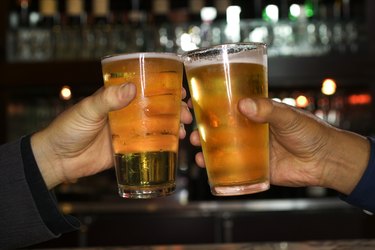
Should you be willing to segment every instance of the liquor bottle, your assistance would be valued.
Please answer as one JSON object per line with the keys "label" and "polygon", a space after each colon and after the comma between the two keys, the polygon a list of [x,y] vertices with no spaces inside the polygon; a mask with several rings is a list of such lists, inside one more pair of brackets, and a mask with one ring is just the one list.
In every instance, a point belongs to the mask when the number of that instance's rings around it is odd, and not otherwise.
{"label": "liquor bottle", "polygon": [[227,13],[228,8],[232,5],[232,1],[230,0],[214,0],[214,7],[216,8],[217,12],[217,16],[215,21],[213,25],[213,34],[212,41],[213,39],[213,44],[217,44],[222,43],[226,41],[225,33]]}
{"label": "liquor bottle", "polygon": [[213,41],[215,32],[214,31],[214,27],[213,23],[217,16],[217,11],[215,7],[211,6],[206,6],[201,9],[201,18],[202,22],[200,27],[201,33],[201,46],[203,47],[207,47],[215,44],[214,39]]}
{"label": "liquor bottle", "polygon": [[56,38],[57,44],[57,58],[60,59],[70,60],[80,58],[82,57],[82,30],[86,23],[87,18],[86,15],[84,1],[82,0],[66,0],[65,15],[65,19],[62,28],[61,37]]}
{"label": "liquor bottle", "polygon": [[231,4],[231,0],[214,0],[214,7],[216,8],[217,12],[217,21],[222,22],[224,22],[226,18],[226,13],[227,9]]}
{"label": "liquor bottle", "polygon": [[171,13],[174,14],[169,15],[171,24],[169,25],[173,26],[173,30],[174,38],[173,38],[175,50],[178,53],[184,53],[185,51],[193,49],[193,47],[196,48],[193,41],[198,39],[193,38],[195,31],[200,41],[199,35],[200,37],[199,31],[195,30],[199,28],[199,23],[196,23],[191,19],[190,6],[188,1],[173,1],[171,5]]}
{"label": "liquor bottle", "polygon": [[[111,26],[109,8],[109,0],[93,0],[92,12],[93,18],[93,23],[91,27],[91,31],[93,32],[93,36],[94,44],[92,54],[95,59],[99,59],[107,54],[111,54],[116,50],[112,47],[115,45],[111,42],[111,30],[112,32]],[[86,42],[90,42],[90,40],[86,40]],[[90,52],[90,49],[86,50]],[[85,50],[85,48],[82,49]]]}
{"label": "liquor bottle", "polygon": [[7,61],[12,62],[17,60],[17,37],[19,21],[19,7],[18,3],[15,2],[17,1],[12,1],[10,6],[10,10],[8,20],[9,25],[7,30],[6,37],[6,57]]}
{"label": "liquor bottle", "polygon": [[345,30],[345,24],[343,16],[343,4],[342,0],[335,0],[333,4],[333,21],[331,29],[332,29],[332,51],[330,52],[341,54],[345,53],[345,35],[346,37]]}
{"label": "liquor bottle", "polygon": [[361,46],[360,43],[359,34],[359,30],[361,26],[358,22],[356,18],[353,18],[352,13],[351,4],[350,0],[343,0],[344,7],[343,12],[344,17],[346,21],[346,25],[345,29],[346,33],[346,40],[347,52],[352,53],[358,53],[360,48],[364,48],[367,46]]}
{"label": "liquor bottle", "polygon": [[241,7],[239,6],[230,6],[227,10],[225,34],[225,41],[228,42],[240,42],[241,40],[241,30],[240,19]]}
{"label": "liquor bottle", "polygon": [[168,23],[168,15],[170,11],[171,5],[170,7],[171,3],[169,0],[153,0],[152,3],[152,10],[153,22],[159,25],[164,25],[167,21]]}
{"label": "liquor bottle", "polygon": [[66,26],[75,27],[79,27],[85,24],[86,24],[86,18],[87,18],[85,10],[85,2],[82,0],[66,0],[66,6],[65,13],[67,18],[66,22]]}
{"label": "liquor bottle", "polygon": [[192,49],[196,49],[198,44],[200,44],[201,40],[201,26],[200,11],[204,6],[205,0],[190,0],[186,1],[170,1],[170,9],[168,17],[169,22],[162,26],[159,30],[160,40],[164,51],[177,51],[177,53],[183,53]]}
{"label": "liquor bottle", "polygon": [[127,52],[128,51],[127,47],[128,45],[127,40],[129,36],[132,32],[132,30],[129,24],[128,16],[131,9],[131,1],[111,1],[110,4],[111,26],[112,33],[111,36],[111,42],[113,50],[115,54]]}
{"label": "liquor bottle", "polygon": [[57,0],[39,0],[39,9],[40,19],[37,26],[42,27],[48,29],[53,28],[59,22],[58,5]]}
{"label": "liquor bottle", "polygon": [[18,8],[19,20],[19,27],[25,27],[25,28],[30,26],[30,12],[31,0],[19,0],[17,1],[18,5],[19,9]]}
{"label": "liquor bottle", "polygon": [[170,8],[169,18],[172,23],[181,25],[187,23],[189,20],[189,6],[187,2],[188,1],[171,1]]}
{"label": "liquor bottle", "polygon": [[54,54],[55,50],[55,37],[54,35],[60,27],[58,27],[59,21],[59,17],[57,9],[57,0],[39,0],[39,9],[40,19],[36,27],[32,29],[33,31],[33,35],[35,42],[35,46],[33,55],[35,60],[49,60],[53,59]]}
{"label": "liquor bottle", "polygon": [[[159,36],[158,31],[155,26],[154,14],[153,13],[155,5],[153,5],[155,1],[144,0],[140,0],[139,10],[141,14],[140,24],[141,30],[139,37],[143,36],[143,50],[151,52],[158,50],[159,42]],[[169,15],[169,10],[171,2],[170,0],[164,2],[159,3],[161,12],[163,12],[162,7]],[[165,5],[164,7],[161,5]]]}
{"label": "liquor bottle", "polygon": [[153,40],[155,41],[154,46],[155,51],[172,51],[174,44],[174,30],[173,25],[169,21],[169,15],[171,8],[171,4],[170,0],[154,0],[152,3],[152,16],[153,22],[152,24],[154,33],[153,34]]}
{"label": "liquor bottle", "polygon": [[201,22],[201,11],[204,6],[205,8],[206,1],[204,0],[189,0],[189,19],[191,23],[195,25],[199,25]]}
{"label": "liquor bottle", "polygon": [[31,44],[32,44],[30,25],[30,10],[31,0],[17,0],[18,8],[18,20],[15,35],[14,33],[15,47],[15,55],[14,59],[18,61],[27,61],[32,60],[32,48]]}
{"label": "liquor bottle", "polygon": [[131,30],[131,34],[127,37],[126,41],[127,47],[127,52],[132,52],[145,51],[147,47],[145,42],[149,42],[145,38],[150,27],[147,27],[147,16],[145,12],[141,7],[141,0],[132,0],[131,2],[132,4],[128,14],[129,26]]}

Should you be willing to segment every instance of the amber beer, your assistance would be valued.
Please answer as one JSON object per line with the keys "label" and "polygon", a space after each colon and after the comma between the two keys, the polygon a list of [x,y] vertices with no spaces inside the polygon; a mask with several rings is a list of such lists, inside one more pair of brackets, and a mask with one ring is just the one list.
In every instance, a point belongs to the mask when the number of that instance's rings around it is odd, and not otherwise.
{"label": "amber beer", "polygon": [[263,191],[269,189],[269,138],[268,125],[252,122],[239,112],[238,107],[239,100],[246,97],[268,97],[266,48],[264,44],[251,43],[249,44],[227,44],[189,52],[183,55],[189,86],[192,98],[196,121],[201,140],[211,191],[215,195],[223,196],[248,194]]}
{"label": "amber beer", "polygon": [[119,193],[122,197],[131,198],[151,198],[171,194],[175,189],[175,183],[179,134],[181,91],[182,83],[183,65],[178,56],[171,53],[134,53],[107,57],[102,60],[102,69],[105,86],[122,84],[129,82],[136,84],[137,88],[136,98],[126,107],[118,111],[109,112],[109,122],[112,135],[112,140]]}

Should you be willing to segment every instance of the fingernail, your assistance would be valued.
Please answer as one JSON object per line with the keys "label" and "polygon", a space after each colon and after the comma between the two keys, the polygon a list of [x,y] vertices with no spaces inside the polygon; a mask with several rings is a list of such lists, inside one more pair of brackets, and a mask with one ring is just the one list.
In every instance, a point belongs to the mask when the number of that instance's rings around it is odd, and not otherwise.
{"label": "fingernail", "polygon": [[255,115],[257,112],[257,108],[256,104],[252,99],[248,98],[241,100],[240,106],[241,104],[241,110],[245,113],[249,115]]}
{"label": "fingernail", "polygon": [[125,98],[134,96],[135,92],[135,88],[134,84],[130,83],[126,83],[124,84],[120,87],[121,91],[121,96]]}
{"label": "fingernail", "polygon": [[184,139],[186,135],[186,131],[183,123],[180,123],[179,136],[180,139]]}

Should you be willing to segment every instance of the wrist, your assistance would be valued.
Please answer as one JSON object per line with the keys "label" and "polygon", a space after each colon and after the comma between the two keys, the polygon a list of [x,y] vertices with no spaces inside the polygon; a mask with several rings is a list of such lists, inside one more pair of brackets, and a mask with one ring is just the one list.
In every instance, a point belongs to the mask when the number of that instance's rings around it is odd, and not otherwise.
{"label": "wrist", "polygon": [[366,137],[351,132],[338,129],[334,129],[330,136],[329,144],[327,147],[327,158],[324,167],[324,171],[322,181],[322,186],[328,187],[346,195],[350,194],[360,180],[367,167],[370,155],[370,143]]}
{"label": "wrist", "polygon": [[36,133],[31,136],[31,145],[32,151],[40,172],[45,182],[47,187],[49,190],[61,183],[63,178],[61,178],[57,171],[58,167],[58,157],[54,154],[53,147],[49,145],[48,140],[48,136],[44,134],[44,130]]}

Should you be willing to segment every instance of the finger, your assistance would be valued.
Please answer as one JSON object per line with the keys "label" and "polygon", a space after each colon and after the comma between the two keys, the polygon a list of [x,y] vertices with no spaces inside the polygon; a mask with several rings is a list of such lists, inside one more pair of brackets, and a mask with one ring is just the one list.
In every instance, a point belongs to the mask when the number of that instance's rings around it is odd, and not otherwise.
{"label": "finger", "polygon": [[186,131],[183,123],[181,123],[180,126],[179,133],[179,137],[180,139],[184,139],[186,136]]}
{"label": "finger", "polygon": [[195,160],[198,166],[203,168],[204,166],[205,168],[205,163],[203,154],[202,152],[198,152],[195,156]]}
{"label": "finger", "polygon": [[192,121],[193,120],[192,115],[186,103],[185,102],[181,102],[181,122],[185,124],[190,124]]}
{"label": "finger", "polygon": [[191,133],[190,137],[190,141],[193,146],[201,146],[201,144],[199,134],[197,130],[195,130]]}
{"label": "finger", "polygon": [[126,83],[126,84],[110,86],[99,89],[94,95],[89,97],[85,103],[85,111],[92,115],[93,118],[101,118],[107,116],[108,112],[111,111],[118,110],[122,108],[127,106],[135,97],[136,93],[136,88],[134,84],[130,83]]}
{"label": "finger", "polygon": [[187,103],[189,108],[193,108],[192,100],[190,97]]}
{"label": "finger", "polygon": [[182,88],[182,99],[185,99],[187,95],[186,89],[183,87]]}

